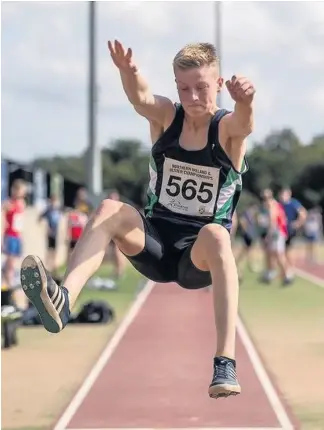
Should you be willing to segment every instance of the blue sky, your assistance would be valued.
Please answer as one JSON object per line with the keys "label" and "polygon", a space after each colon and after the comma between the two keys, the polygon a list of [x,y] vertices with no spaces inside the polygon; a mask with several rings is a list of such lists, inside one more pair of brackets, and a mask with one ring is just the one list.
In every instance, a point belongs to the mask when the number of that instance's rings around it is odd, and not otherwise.
{"label": "blue sky", "polygon": [[[43,156],[78,154],[85,149],[87,142],[87,21],[88,3],[81,2],[3,2],[2,8],[2,152],[7,156],[24,161]],[[270,130],[291,126],[306,144],[315,135],[324,132],[324,2],[226,2],[223,6],[223,75],[226,79],[235,73],[247,76],[256,84],[256,129],[249,143],[262,139]],[[215,25],[212,18],[214,6],[212,2],[100,2],[97,6],[98,109],[97,128],[99,146],[105,146],[112,138],[135,137],[149,145],[148,122],[136,114],[123,93],[117,71],[111,63],[106,44],[108,39],[118,38],[127,46],[132,47],[139,66],[155,92],[177,100],[171,64],[173,56],[185,43],[215,40]],[[225,107],[231,109],[233,105],[225,90],[223,99]]]}

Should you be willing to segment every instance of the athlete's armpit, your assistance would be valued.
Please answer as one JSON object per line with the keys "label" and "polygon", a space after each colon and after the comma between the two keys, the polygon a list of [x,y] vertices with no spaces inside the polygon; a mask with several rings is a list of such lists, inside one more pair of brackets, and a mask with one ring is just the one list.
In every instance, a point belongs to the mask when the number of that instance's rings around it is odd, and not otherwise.
{"label": "athlete's armpit", "polygon": [[151,141],[153,145],[155,144],[162,135],[164,131],[164,127],[160,125],[155,121],[150,121],[150,131]]}

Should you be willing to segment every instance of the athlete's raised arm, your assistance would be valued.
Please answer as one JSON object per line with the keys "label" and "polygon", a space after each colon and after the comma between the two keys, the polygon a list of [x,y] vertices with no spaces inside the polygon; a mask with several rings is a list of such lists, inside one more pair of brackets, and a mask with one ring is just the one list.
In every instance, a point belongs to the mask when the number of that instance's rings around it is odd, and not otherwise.
{"label": "athlete's raised arm", "polygon": [[147,83],[141,74],[133,59],[132,48],[125,49],[119,41],[115,40],[114,42],[108,41],[108,46],[111,57],[115,65],[119,70],[123,87],[128,99],[135,109],[137,113],[151,121],[156,123],[163,128],[168,127],[172,121],[175,113],[175,108],[171,100],[166,97],[155,95],[152,93]]}
{"label": "athlete's raised arm", "polygon": [[254,126],[254,115],[253,102],[255,91],[254,85],[252,84],[250,80],[244,77],[238,77],[234,75],[231,79],[225,83],[230,95],[235,102],[234,111],[226,116],[222,119],[225,138],[222,140],[226,142],[226,150],[234,166],[239,170],[240,170],[246,150],[246,138],[253,132]]}

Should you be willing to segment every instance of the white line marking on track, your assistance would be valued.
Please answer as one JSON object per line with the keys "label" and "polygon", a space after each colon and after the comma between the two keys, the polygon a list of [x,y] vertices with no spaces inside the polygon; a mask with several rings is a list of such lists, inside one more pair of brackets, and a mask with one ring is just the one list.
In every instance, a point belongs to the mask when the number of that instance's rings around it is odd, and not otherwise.
{"label": "white line marking on track", "polygon": [[[87,377],[63,413],[53,430],[65,430],[97,379],[103,369],[116,349],[128,329],[138,314],[152,290],[155,283],[149,280],[143,289],[136,298],[131,308],[109,342]],[[222,428],[200,428],[180,429],[183,430],[253,430],[295,430],[270,380],[254,346],[240,318],[238,318],[237,331],[248,354],[257,376],[282,427],[265,427],[253,428],[249,427],[229,428],[230,427]],[[71,430],[127,430],[122,428],[114,429],[86,429],[68,429]],[[131,430],[179,430],[177,429],[159,429],[147,428],[139,429],[135,428]]]}
{"label": "white line marking on track", "polygon": [[308,272],[301,269],[295,267],[294,270],[297,275],[317,285],[322,288],[324,288],[324,280],[317,276],[309,273]]}
{"label": "white line marking on track", "polygon": [[151,281],[148,281],[135,300],[129,311],[123,320],[97,361],[78,391],[73,398],[54,428],[54,430],[65,430],[67,426],[89,392],[106,364],[119,344],[127,330],[137,315],[154,287],[155,283]]}
{"label": "white line marking on track", "polygon": [[87,429],[81,428],[83,429],[68,429],[71,430],[282,430],[282,428],[280,427],[231,427],[233,428],[227,427],[216,427],[218,428],[212,427],[195,428],[189,427],[191,428],[130,428],[103,428]]}
{"label": "white line marking on track", "polygon": [[257,376],[274,411],[281,426],[283,430],[294,430],[294,427],[290,420],[280,399],[266,371],[249,335],[241,319],[238,317],[237,329],[238,333],[250,359]]}

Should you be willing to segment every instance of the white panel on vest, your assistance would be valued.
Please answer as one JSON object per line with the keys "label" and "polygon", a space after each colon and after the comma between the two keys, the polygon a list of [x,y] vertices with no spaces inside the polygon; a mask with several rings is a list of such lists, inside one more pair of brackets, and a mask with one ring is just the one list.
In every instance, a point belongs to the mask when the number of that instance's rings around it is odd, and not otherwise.
{"label": "white panel on vest", "polygon": [[220,169],[213,167],[207,167],[183,162],[166,157],[164,162],[163,171],[163,177],[159,201],[166,208],[173,212],[193,216],[213,216],[218,190]]}

